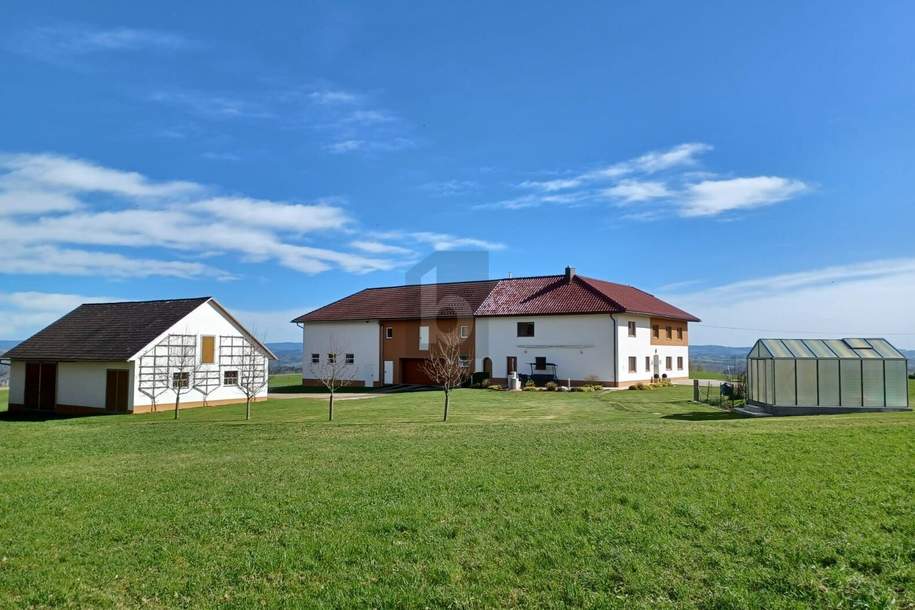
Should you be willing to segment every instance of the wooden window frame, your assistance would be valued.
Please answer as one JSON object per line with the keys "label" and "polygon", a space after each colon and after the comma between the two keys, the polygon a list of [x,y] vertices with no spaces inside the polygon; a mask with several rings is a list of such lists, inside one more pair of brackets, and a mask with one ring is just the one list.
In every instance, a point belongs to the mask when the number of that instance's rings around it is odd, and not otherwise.
{"label": "wooden window frame", "polygon": [[[521,338],[530,338],[535,337],[536,330],[535,326],[535,322],[531,321],[532,322],[516,322],[516,337]],[[522,334],[522,328],[530,329],[530,334],[526,333]]]}
{"label": "wooden window frame", "polygon": [[672,340],[673,336],[672,330],[672,326],[667,325],[665,329],[666,333],[666,337],[668,340]]}
{"label": "wooden window frame", "polygon": [[172,389],[190,389],[190,372],[186,371],[179,371],[177,372],[173,372],[172,381]]}
{"label": "wooden window frame", "polygon": [[682,327],[677,327],[677,338],[678,340],[682,340],[683,338],[684,332]]}
{"label": "wooden window frame", "polygon": [[660,338],[660,326],[658,325],[652,325],[652,333],[654,338]]}
{"label": "wooden window frame", "polygon": [[[227,386],[238,385],[239,374],[238,370],[233,369],[231,370],[224,370],[222,378],[222,385]],[[235,379],[234,383],[228,381],[229,374],[234,374]]]}
{"label": "wooden window frame", "polygon": [[[213,335],[201,335],[200,364],[216,364],[216,337]],[[207,348],[207,343],[209,343],[209,351]],[[207,358],[207,352],[209,352],[209,358]]]}

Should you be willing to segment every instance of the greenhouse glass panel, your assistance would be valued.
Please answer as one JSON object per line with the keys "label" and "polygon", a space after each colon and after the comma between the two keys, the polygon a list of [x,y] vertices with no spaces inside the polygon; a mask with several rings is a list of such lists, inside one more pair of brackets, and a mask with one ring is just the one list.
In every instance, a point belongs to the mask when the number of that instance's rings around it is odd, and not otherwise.
{"label": "greenhouse glass panel", "polygon": [[795,360],[775,360],[775,405],[796,405],[795,386]]}
{"label": "greenhouse glass panel", "polygon": [[848,346],[854,349],[868,349],[872,346],[864,339],[858,338],[848,338],[843,340]]}
{"label": "greenhouse glass panel", "polygon": [[863,359],[880,359],[881,357],[875,350],[871,348],[865,349],[855,349],[856,354]]}
{"label": "greenhouse glass panel", "polygon": [[858,355],[841,340],[825,340],[824,342],[839,358],[857,359]]}
{"label": "greenhouse glass panel", "polygon": [[884,395],[884,372],[882,360],[867,360],[862,363],[863,385],[863,406],[870,407],[880,407],[885,406]]}
{"label": "greenhouse glass panel", "polygon": [[805,345],[803,341],[796,339],[785,339],[781,341],[792,353],[796,358],[814,358],[815,356],[813,352]]}
{"label": "greenhouse glass panel", "polygon": [[758,365],[758,360],[749,360],[747,368],[747,384],[748,400],[758,400],[758,376],[756,372]]}
{"label": "greenhouse glass panel", "polygon": [[861,364],[860,360],[844,360],[840,362],[841,384],[841,406],[862,407]]}
{"label": "greenhouse glass panel", "polygon": [[886,407],[908,407],[906,362],[903,360],[889,360],[884,362],[885,368],[886,386],[885,390],[886,394]]}
{"label": "greenhouse glass panel", "polygon": [[814,353],[817,358],[836,358],[836,356],[822,340],[804,340],[805,345]]}
{"label": "greenhouse glass panel", "polygon": [[774,360],[766,360],[764,370],[765,389],[763,393],[763,398],[765,403],[774,404],[776,396],[775,389]]}
{"label": "greenhouse glass panel", "polygon": [[839,366],[840,362],[836,359],[824,360],[817,362],[819,368],[818,373],[819,401],[819,406],[840,406],[839,385]]}
{"label": "greenhouse glass panel", "polygon": [[873,347],[882,357],[892,359],[904,359],[904,356],[885,340],[881,339],[870,339],[869,342]]}
{"label": "greenhouse glass panel", "polygon": [[780,340],[774,339],[762,339],[763,344],[775,358],[794,358],[793,354],[788,349]]}
{"label": "greenhouse glass panel", "polygon": [[818,406],[817,368],[817,361],[813,359],[796,360],[797,382],[797,404],[805,406]]}

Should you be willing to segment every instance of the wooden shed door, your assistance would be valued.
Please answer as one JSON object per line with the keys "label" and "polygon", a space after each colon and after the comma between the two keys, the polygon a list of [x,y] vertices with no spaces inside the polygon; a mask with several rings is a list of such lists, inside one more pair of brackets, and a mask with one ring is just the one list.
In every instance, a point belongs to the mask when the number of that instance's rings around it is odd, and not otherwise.
{"label": "wooden shed door", "polygon": [[128,402],[129,380],[129,371],[121,369],[107,369],[106,388],[106,402],[105,407],[107,411],[123,412],[127,411]]}
{"label": "wooden shed door", "polygon": [[24,395],[24,404],[27,409],[38,409],[40,402],[40,395],[41,363],[27,362],[26,369]]}
{"label": "wooden shed door", "polygon": [[41,369],[40,400],[39,409],[44,410],[53,411],[56,405],[56,393],[57,367],[57,363],[41,363]]}

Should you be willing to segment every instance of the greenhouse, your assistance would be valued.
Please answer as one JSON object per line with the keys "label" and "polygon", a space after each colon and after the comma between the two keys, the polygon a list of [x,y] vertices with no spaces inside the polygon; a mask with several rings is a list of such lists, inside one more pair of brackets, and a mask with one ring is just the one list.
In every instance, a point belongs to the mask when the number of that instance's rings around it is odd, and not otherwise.
{"label": "greenhouse", "polygon": [[908,409],[907,359],[885,339],[759,339],[747,357],[747,392],[749,405],[755,405],[772,414],[810,413]]}

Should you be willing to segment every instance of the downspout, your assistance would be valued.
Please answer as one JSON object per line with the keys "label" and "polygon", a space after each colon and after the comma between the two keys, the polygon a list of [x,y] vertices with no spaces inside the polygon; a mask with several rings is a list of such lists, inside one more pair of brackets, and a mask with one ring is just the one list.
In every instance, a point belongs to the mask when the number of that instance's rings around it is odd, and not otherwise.
{"label": "downspout", "polygon": [[613,351],[612,349],[613,357],[613,380],[615,387],[619,387],[618,372],[617,362],[618,358],[617,352],[618,350],[618,336],[617,321],[613,312],[609,315],[613,321]]}

